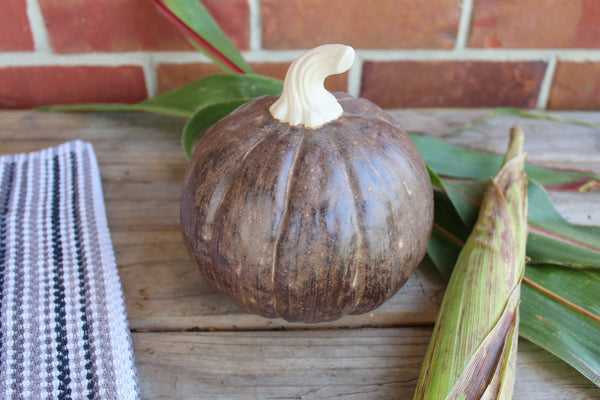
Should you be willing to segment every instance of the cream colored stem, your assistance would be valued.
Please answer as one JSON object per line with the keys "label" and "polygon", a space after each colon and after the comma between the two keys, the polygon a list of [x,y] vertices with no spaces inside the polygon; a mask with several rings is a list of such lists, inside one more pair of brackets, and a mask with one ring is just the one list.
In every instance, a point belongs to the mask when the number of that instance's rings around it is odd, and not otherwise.
{"label": "cream colored stem", "polygon": [[285,79],[282,93],[280,97],[270,108],[271,115],[276,119],[294,126],[301,125],[307,128],[316,128],[341,116],[343,112],[342,108],[333,95],[324,88],[323,84],[326,77],[333,74],[343,73],[350,68],[354,60],[354,50],[348,46],[336,44],[329,44],[320,46],[308,51],[295,60],[288,69]]}

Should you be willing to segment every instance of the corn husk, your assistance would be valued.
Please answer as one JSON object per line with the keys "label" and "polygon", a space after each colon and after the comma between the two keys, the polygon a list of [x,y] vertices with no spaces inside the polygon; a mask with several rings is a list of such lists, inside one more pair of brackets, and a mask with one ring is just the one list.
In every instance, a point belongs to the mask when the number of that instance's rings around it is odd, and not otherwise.
{"label": "corn husk", "polygon": [[446,291],[426,355],[414,399],[511,399],[514,385],[519,318],[520,286],[525,267],[525,253],[527,234],[527,182],[524,171],[523,132],[518,126],[511,130],[510,143],[501,168],[497,174],[489,183],[480,208],[478,219],[460,254]]}

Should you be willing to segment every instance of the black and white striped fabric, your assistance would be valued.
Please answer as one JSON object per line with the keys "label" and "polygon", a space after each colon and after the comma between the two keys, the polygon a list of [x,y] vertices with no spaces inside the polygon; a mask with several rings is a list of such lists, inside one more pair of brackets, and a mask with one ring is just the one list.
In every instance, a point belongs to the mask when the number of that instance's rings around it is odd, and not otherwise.
{"label": "black and white striped fabric", "polygon": [[123,296],[107,224],[97,161],[91,144],[75,141],[42,151],[0,157],[0,399],[138,399],[139,395]]}

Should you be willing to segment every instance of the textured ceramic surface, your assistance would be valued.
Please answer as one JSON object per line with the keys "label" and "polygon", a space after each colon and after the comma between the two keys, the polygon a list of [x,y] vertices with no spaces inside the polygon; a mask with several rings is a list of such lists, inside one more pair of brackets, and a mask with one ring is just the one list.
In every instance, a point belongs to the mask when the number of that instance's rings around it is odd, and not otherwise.
{"label": "textured ceramic surface", "polygon": [[181,223],[186,244],[199,266],[204,277],[219,291],[247,310],[268,317],[280,317],[292,321],[314,322],[337,319],[345,314],[367,312],[377,307],[392,296],[405,282],[424,256],[432,225],[433,201],[429,178],[422,159],[407,135],[382,111],[371,102],[336,93],[344,112],[342,117],[314,130],[291,126],[276,121],[268,112],[268,107],[276,100],[276,96],[260,97],[243,106],[213,126],[201,139],[186,172],[181,201]]}

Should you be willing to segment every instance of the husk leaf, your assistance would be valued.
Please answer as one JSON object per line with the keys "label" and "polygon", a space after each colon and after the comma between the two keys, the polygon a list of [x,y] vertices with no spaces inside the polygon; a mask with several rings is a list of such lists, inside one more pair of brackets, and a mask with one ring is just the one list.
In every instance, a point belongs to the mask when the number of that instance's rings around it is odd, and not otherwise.
{"label": "husk leaf", "polygon": [[520,285],[524,273],[527,232],[527,182],[524,170],[525,156],[522,150],[524,137],[522,130],[515,126],[511,131],[510,143],[501,168],[497,174],[489,183],[485,193],[477,221],[459,256],[445,293],[417,386],[414,399],[511,399],[514,382],[519,319]]}

